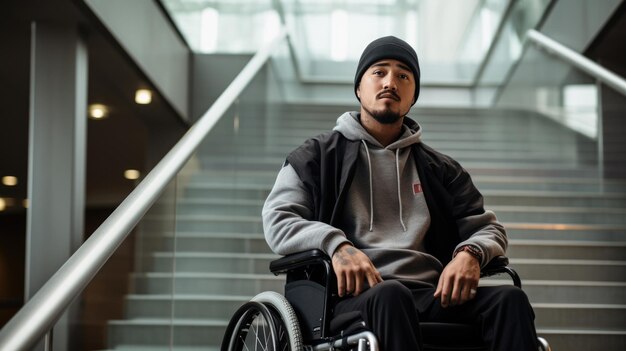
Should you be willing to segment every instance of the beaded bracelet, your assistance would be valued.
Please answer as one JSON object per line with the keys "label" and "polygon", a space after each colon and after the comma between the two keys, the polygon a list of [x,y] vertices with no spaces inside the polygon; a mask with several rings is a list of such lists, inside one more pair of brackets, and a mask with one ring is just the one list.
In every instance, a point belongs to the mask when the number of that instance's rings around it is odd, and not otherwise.
{"label": "beaded bracelet", "polygon": [[454,253],[453,257],[457,257],[455,256],[460,252],[464,251],[468,253],[474,257],[481,263],[482,261],[482,253],[479,248],[474,245],[469,244],[471,245],[465,245],[457,249]]}

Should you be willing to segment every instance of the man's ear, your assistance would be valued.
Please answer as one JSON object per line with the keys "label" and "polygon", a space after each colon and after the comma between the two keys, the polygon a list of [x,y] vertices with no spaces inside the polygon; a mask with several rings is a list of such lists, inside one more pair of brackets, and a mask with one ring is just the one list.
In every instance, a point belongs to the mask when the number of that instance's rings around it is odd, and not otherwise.
{"label": "man's ear", "polygon": [[357,92],[357,96],[360,100],[360,82],[359,85],[357,87],[356,94]]}

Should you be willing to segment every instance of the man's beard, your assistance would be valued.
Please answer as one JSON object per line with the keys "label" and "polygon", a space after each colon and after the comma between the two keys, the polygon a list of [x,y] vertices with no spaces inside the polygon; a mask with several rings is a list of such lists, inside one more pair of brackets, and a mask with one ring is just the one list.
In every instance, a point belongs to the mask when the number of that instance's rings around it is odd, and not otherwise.
{"label": "man's beard", "polygon": [[362,108],[377,121],[382,124],[393,124],[403,117],[403,115],[399,113],[393,111],[388,108],[383,110],[375,111],[371,111],[365,107]]}

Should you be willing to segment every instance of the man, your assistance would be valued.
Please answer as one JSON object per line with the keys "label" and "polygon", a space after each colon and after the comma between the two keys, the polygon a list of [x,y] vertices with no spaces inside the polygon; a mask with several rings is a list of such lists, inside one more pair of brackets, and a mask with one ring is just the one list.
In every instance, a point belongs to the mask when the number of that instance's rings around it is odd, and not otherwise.
{"label": "man", "polygon": [[525,294],[516,287],[478,287],[480,268],[496,256],[505,254],[507,242],[505,231],[492,212],[484,210],[482,197],[463,168],[455,161],[421,143],[422,128],[406,116],[419,96],[420,70],[416,53],[406,42],[394,37],[383,37],[372,42],[365,49],[359,61],[355,78],[355,93],[361,105],[360,112],[348,112],[340,116],[333,131],[310,139],[289,155],[264,206],[263,219],[266,240],[275,252],[284,255],[311,249],[321,249],[330,256],[337,279],[339,301],[334,310],[334,316],[357,313],[377,336],[383,350],[421,350],[418,322],[423,321],[482,323],[484,339],[492,350],[537,350],[533,311]]}

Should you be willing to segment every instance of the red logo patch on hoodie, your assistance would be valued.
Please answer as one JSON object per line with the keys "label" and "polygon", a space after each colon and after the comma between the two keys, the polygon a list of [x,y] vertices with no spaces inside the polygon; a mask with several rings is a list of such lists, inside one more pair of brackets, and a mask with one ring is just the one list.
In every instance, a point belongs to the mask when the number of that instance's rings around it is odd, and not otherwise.
{"label": "red logo patch on hoodie", "polygon": [[414,183],[413,186],[413,191],[414,195],[416,195],[420,193],[422,193],[422,188],[420,183]]}

